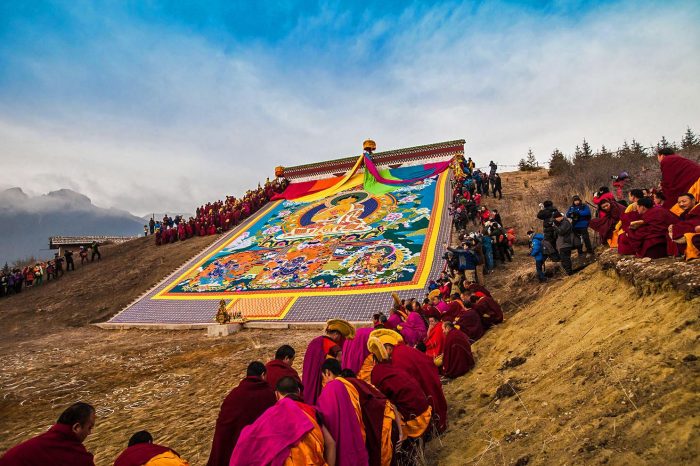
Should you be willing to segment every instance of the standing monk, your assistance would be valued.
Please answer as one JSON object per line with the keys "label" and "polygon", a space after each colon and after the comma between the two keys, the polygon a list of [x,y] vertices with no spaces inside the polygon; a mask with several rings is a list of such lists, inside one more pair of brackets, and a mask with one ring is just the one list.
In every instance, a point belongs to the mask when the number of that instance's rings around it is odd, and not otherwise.
{"label": "standing monk", "polygon": [[228,466],[231,455],[243,429],[255,421],[269,408],[275,404],[276,398],[274,391],[270,388],[265,379],[266,371],[265,366],[260,362],[255,361],[249,364],[246,377],[225,398],[218,416],[211,450],[207,466]]}
{"label": "standing monk", "polygon": [[[359,372],[365,360],[369,355],[369,351],[367,348],[367,343],[370,334],[373,330],[373,328],[368,327],[357,329],[354,338],[345,340],[342,351],[342,367],[351,370],[355,373]],[[380,318],[379,315],[376,320],[378,322]]]}
{"label": "standing monk", "polygon": [[310,405],[315,405],[321,390],[321,366],[324,360],[330,357],[342,360],[342,348],[345,339],[352,339],[355,335],[355,329],[349,322],[339,319],[328,320],[324,335],[315,338],[310,342],[304,355],[302,379],[304,390],[303,396],[306,403]]}
{"label": "standing monk", "polygon": [[284,377],[278,383],[276,389],[277,402],[252,424],[244,428],[236,445],[230,460],[230,466],[246,466],[279,465],[288,466],[305,465],[334,466],[336,461],[335,441],[323,424],[321,417],[315,408],[306,404],[301,400],[298,383],[292,377]]}
{"label": "standing monk", "polygon": [[0,466],[94,466],[93,455],[86,450],[83,443],[91,433],[95,423],[95,410],[90,404],[78,402],[69,407],[61,414],[56,423],[46,432],[28,440],[8,450],[0,459]]}

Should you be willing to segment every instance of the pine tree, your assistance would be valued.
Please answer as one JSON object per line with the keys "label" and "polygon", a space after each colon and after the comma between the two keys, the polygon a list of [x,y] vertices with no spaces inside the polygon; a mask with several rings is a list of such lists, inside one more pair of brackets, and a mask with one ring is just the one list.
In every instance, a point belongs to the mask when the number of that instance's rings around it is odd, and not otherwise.
{"label": "pine tree", "polygon": [[631,156],[636,159],[642,159],[647,157],[648,155],[646,149],[637,141],[633,139],[631,145],[630,150],[631,148]]}
{"label": "pine tree", "polygon": [[629,145],[626,140],[625,140],[622,147],[618,149],[617,153],[615,155],[619,158],[627,158],[631,155],[632,151]]}
{"label": "pine tree", "polygon": [[559,149],[555,148],[551,155],[549,162],[549,174],[553,176],[560,175],[567,173],[571,167],[571,163],[569,161]]}
{"label": "pine tree", "polygon": [[532,148],[529,148],[526,160],[526,162],[530,168],[535,169],[538,167],[538,163],[531,149]]}
{"label": "pine tree", "polygon": [[582,156],[587,159],[591,158],[593,155],[593,153],[588,143],[584,137],[584,139],[581,148]]}
{"label": "pine tree", "polygon": [[670,142],[664,137],[666,136],[662,136],[661,140],[658,142],[656,146],[657,150],[669,148],[675,150],[673,151],[678,151],[678,147],[675,142]]}
{"label": "pine tree", "polygon": [[700,141],[698,137],[693,132],[689,126],[686,131],[681,142],[681,147],[684,149],[688,149],[696,147],[700,145]]}
{"label": "pine tree", "polygon": [[2,272],[6,275],[8,275],[10,271],[10,268],[7,262],[5,262],[4,266],[2,268]]}
{"label": "pine tree", "polygon": [[596,158],[603,159],[612,159],[613,155],[607,148],[603,145],[600,150],[596,155]]}

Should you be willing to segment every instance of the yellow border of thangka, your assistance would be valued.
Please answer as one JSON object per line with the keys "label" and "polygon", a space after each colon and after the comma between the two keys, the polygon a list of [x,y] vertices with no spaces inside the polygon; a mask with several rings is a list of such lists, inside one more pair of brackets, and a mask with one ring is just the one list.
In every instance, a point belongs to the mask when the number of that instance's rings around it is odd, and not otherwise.
{"label": "yellow border of thangka", "polygon": [[[269,292],[226,292],[210,293],[203,295],[165,295],[195,269],[200,266],[215,254],[220,251],[246,231],[279,204],[281,200],[272,204],[261,212],[244,228],[224,243],[205,256],[151,298],[155,300],[198,300],[231,299],[246,297],[256,297],[260,298],[277,297],[283,294],[289,294],[297,297],[310,296],[337,296],[363,294],[418,289],[424,288],[427,283],[432,267],[435,255],[429,254],[430,258],[425,260],[418,281],[406,285],[388,284],[370,288],[362,287],[356,290],[340,289],[335,290],[326,288],[311,290],[298,289],[282,290],[277,290]],[[446,171],[439,175],[436,190],[436,195],[431,213],[437,213],[428,242],[421,252],[421,256],[426,251],[435,251],[442,222],[442,217],[445,201],[445,186],[450,170]]]}

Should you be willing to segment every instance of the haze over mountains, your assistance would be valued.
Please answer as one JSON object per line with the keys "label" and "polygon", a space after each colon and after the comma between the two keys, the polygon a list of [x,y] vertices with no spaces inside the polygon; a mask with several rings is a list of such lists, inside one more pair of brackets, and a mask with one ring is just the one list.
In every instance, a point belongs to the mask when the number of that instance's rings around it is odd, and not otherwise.
{"label": "haze over mountains", "polygon": [[20,187],[16,187],[0,191],[0,265],[33,256],[37,258],[51,258],[55,252],[48,250],[48,236],[67,235],[142,235],[144,220],[126,211],[112,208],[108,209],[95,206],[87,196],[69,189],[62,189],[37,196],[29,196]]}

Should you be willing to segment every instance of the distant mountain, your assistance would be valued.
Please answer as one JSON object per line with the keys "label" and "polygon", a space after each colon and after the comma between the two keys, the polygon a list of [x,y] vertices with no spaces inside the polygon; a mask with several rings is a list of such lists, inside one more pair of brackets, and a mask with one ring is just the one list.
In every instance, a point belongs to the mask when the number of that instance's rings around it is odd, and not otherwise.
{"label": "distant mountain", "polygon": [[96,207],[87,196],[69,189],[62,189],[38,196],[32,197],[23,192],[21,188],[15,187],[0,192],[0,267],[6,262],[11,263],[16,260],[32,256],[39,258],[53,257],[54,251],[48,250],[48,236],[65,235],[69,236],[86,235],[138,235],[143,233],[144,220],[123,210]]}

